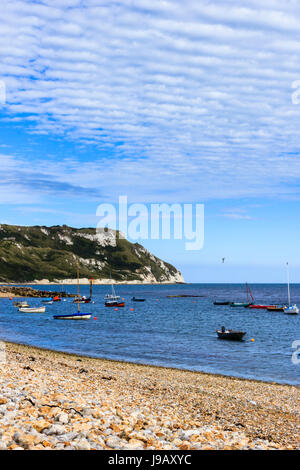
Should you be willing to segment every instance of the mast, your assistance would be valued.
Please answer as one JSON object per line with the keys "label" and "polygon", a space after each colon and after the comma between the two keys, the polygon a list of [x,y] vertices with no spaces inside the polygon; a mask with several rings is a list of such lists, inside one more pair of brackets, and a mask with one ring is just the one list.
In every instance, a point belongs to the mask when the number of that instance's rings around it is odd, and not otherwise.
{"label": "mast", "polygon": [[92,298],[92,290],[93,282],[93,278],[91,278],[90,281],[90,298]]}
{"label": "mast", "polygon": [[79,296],[79,266],[77,261],[77,295],[78,303],[77,301],[78,305],[78,314],[80,311]]}
{"label": "mast", "polygon": [[286,264],[287,266],[287,272],[288,288],[288,301],[290,307],[290,284],[289,269],[288,267],[289,265],[288,261]]}

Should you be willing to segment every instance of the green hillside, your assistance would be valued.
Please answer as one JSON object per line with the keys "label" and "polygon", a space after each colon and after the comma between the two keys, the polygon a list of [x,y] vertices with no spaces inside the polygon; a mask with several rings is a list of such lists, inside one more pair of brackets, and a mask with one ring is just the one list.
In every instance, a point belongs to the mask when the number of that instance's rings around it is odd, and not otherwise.
{"label": "green hillside", "polygon": [[65,226],[42,227],[38,226],[26,227],[1,224],[0,229],[0,282],[31,282],[37,280],[47,279],[51,281],[76,278],[76,265],[79,264],[80,278],[108,279],[110,276],[117,281],[170,282],[183,282],[181,275],[175,267],[157,258],[140,245],[131,243],[126,240],[115,237],[116,232],[109,229],[98,236],[95,229],[89,228],[77,229]]}

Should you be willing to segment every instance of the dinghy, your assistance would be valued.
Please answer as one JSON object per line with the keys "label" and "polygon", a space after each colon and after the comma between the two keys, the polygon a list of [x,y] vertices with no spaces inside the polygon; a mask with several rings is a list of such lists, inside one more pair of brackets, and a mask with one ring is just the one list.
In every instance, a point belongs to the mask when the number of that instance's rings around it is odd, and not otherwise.
{"label": "dinghy", "polygon": [[18,302],[13,302],[13,304],[16,308],[29,307],[29,303],[28,305],[27,301],[16,301]]}
{"label": "dinghy", "polygon": [[219,339],[231,340],[236,341],[241,341],[246,333],[246,332],[241,331],[227,330],[224,327],[220,330],[216,330],[217,334]]}
{"label": "dinghy", "polygon": [[78,312],[80,313],[66,314],[54,315],[53,317],[54,319],[67,320],[87,320],[91,318],[91,313],[86,313]]}
{"label": "dinghy", "polygon": [[141,298],[132,297],[132,299],[130,300],[137,302],[143,302],[146,300]]}
{"label": "dinghy", "polygon": [[31,307],[33,308],[27,307],[21,307],[19,308],[19,312],[26,313],[44,313],[46,309],[46,307],[44,306],[40,307]]}

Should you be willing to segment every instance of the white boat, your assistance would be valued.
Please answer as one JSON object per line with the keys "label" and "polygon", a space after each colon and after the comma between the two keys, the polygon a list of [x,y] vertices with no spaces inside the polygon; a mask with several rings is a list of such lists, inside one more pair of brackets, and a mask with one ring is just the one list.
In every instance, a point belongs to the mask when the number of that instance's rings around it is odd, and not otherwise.
{"label": "white boat", "polygon": [[112,293],[110,294],[106,294],[105,297],[105,301],[116,301],[121,298],[119,297],[121,296],[117,296],[115,292],[115,290],[113,284],[111,284]]}
{"label": "white boat", "polygon": [[19,312],[26,313],[44,313],[46,309],[47,308],[43,306],[41,307],[31,307],[33,308],[27,307],[23,307],[19,308]]}
{"label": "white boat", "polygon": [[29,303],[28,305],[27,301],[16,301],[18,302],[13,302],[13,304],[16,308],[29,307]]}
{"label": "white boat", "polygon": [[299,309],[296,304],[292,305],[291,306],[290,291],[290,280],[288,264],[287,262],[287,269],[288,287],[288,304],[289,306],[284,308],[284,313],[287,314],[292,314],[294,315],[299,314]]}
{"label": "white boat", "polygon": [[299,309],[296,304],[295,305],[284,308],[284,313],[289,314],[299,314]]}

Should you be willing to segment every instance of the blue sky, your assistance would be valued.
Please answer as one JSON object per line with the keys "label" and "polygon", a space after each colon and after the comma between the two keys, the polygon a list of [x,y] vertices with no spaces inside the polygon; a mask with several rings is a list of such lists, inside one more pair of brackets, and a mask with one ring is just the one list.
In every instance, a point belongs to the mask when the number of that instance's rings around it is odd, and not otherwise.
{"label": "blue sky", "polygon": [[[50,0],[46,1],[2,0],[3,15],[0,21],[0,79],[6,88],[6,103],[0,102],[0,159],[2,170],[0,186],[0,219],[2,223],[87,226],[96,226],[96,207],[103,202],[116,202],[119,195],[128,195],[128,202],[205,203],[205,244],[200,252],[185,252],[184,242],[140,240],[148,249],[181,269],[186,281],[285,282],[284,263],[289,260],[293,282],[300,282],[300,251],[299,193],[300,173],[299,149],[300,105],[292,104],[293,82],[300,80],[299,1],[239,1],[161,0]],[[226,263],[220,264],[225,255]]]}

